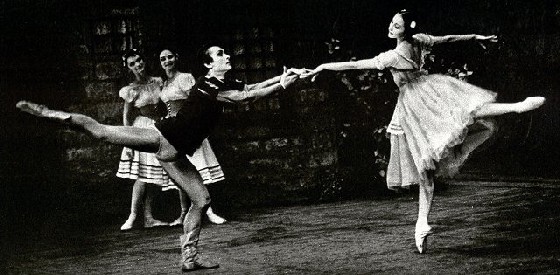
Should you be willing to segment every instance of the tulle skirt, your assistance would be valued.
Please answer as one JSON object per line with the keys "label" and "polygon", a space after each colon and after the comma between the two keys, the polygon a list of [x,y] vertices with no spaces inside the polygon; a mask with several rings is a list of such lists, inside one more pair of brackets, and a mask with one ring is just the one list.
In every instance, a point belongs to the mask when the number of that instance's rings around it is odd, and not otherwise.
{"label": "tulle skirt", "polygon": [[455,175],[471,153],[478,147],[490,138],[495,129],[495,124],[492,120],[476,119],[473,114],[485,104],[495,102],[496,97],[495,93],[472,85],[449,76],[439,75],[424,75],[400,87],[400,93],[388,131],[391,135],[391,154],[387,174],[387,184],[390,189],[417,184],[426,177],[427,171],[434,170],[439,176],[451,176]]}

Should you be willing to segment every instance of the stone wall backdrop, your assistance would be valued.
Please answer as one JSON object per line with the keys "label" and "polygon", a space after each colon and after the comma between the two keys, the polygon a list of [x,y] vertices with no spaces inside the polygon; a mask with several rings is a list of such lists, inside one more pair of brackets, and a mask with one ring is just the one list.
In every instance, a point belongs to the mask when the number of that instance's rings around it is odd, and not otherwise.
{"label": "stone wall backdrop", "polygon": [[[19,99],[28,99],[54,107],[85,113],[104,123],[120,125],[122,103],[117,91],[131,80],[119,59],[124,48],[138,48],[145,53],[151,74],[161,74],[157,57],[161,49],[172,46],[181,53],[183,71],[196,72],[195,52],[204,44],[221,44],[232,56],[235,77],[252,83],[281,73],[282,66],[313,67],[322,62],[371,57],[395,45],[386,36],[387,26],[393,13],[404,7],[416,9],[422,16],[427,32],[435,35],[476,33],[500,35],[500,42],[485,49],[467,42],[444,46],[434,51],[436,58],[451,67],[466,63],[473,73],[468,80],[483,87],[497,91],[501,102],[512,102],[531,95],[545,95],[549,101],[543,109],[527,115],[508,115],[500,118],[501,129],[491,145],[467,164],[461,176],[471,178],[557,179],[560,149],[558,99],[559,80],[560,4],[556,1],[467,0],[399,1],[389,4],[384,1],[359,0],[347,1],[269,1],[259,0],[163,1],[53,0],[29,1],[1,0],[0,4],[1,36],[0,94],[1,148],[0,221],[2,244],[17,246],[19,236],[62,235],[67,229],[114,223],[116,231],[129,212],[131,182],[114,177],[121,148],[100,143],[66,128],[19,113],[13,107]],[[383,170],[388,149],[383,127],[389,120],[396,98],[395,88],[384,72],[325,73],[314,83],[301,83],[276,95],[245,105],[228,106],[221,124],[210,138],[228,180],[209,187],[217,210],[226,215],[243,206],[283,205],[386,195]],[[157,215],[170,220],[179,212],[177,192],[159,193],[156,203]]]}

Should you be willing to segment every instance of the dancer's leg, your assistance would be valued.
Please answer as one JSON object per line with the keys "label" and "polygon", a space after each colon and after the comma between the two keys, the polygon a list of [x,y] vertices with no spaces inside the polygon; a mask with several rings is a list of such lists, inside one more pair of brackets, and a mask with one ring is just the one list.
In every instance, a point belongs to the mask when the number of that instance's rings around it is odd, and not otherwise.
{"label": "dancer's leg", "polygon": [[204,268],[217,268],[219,265],[200,259],[197,250],[197,245],[201,228],[201,219],[203,214],[210,205],[210,199],[209,192],[203,184],[201,176],[192,164],[188,161],[186,157],[181,157],[177,160],[171,161],[160,161],[163,167],[169,175],[189,197],[191,205],[187,214],[183,222],[184,233],[181,237],[182,257],[182,270],[187,271]]}
{"label": "dancer's leg", "polygon": [[145,198],[144,203],[144,226],[145,228],[149,228],[161,226],[166,226],[169,224],[168,223],[158,220],[154,219],[152,212],[152,205],[153,201],[154,191],[155,188],[152,186],[146,186]]}
{"label": "dancer's leg", "polygon": [[431,232],[431,228],[428,224],[428,218],[431,208],[433,200],[434,188],[433,175],[433,171],[427,171],[427,178],[421,181],[419,187],[419,205],[418,218],[415,229],[415,240],[417,248],[420,253],[424,253],[427,247],[427,237]]}
{"label": "dancer's leg", "polygon": [[145,183],[139,180],[136,180],[133,186],[132,191],[131,205],[130,214],[128,218],[125,222],[120,229],[122,231],[126,231],[132,229],[135,221],[138,215],[139,210],[141,206],[142,200],[144,199],[145,191]]}
{"label": "dancer's leg", "polygon": [[176,220],[171,223],[170,222],[170,226],[175,226],[182,225],[186,215],[188,211],[189,205],[188,197],[186,193],[180,189],[178,192],[180,201],[181,211],[180,215]]}
{"label": "dancer's leg", "polygon": [[23,101],[19,101],[15,106],[21,110],[35,116],[45,118],[71,125],[99,140],[117,145],[126,146],[136,150],[148,152],[157,152],[159,148],[160,134],[157,130],[148,128],[142,128],[127,126],[115,126],[102,124],[90,117],[81,114],[64,112],[63,111],[51,110],[44,106],[29,102]]}
{"label": "dancer's leg", "polygon": [[543,105],[546,101],[544,97],[528,97],[523,101],[515,103],[490,103],[483,106],[473,114],[478,118],[482,117],[495,116],[513,112],[520,113],[536,109]]}

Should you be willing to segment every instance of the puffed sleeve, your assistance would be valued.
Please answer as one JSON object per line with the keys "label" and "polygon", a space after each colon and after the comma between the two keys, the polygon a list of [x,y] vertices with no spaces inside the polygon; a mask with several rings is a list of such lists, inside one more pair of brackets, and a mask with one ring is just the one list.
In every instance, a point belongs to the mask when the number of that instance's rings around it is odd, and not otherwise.
{"label": "puffed sleeve", "polygon": [[183,73],[178,76],[179,78],[177,79],[179,88],[182,91],[190,91],[195,84],[196,82],[195,78],[190,74],[188,73]]}
{"label": "puffed sleeve", "polygon": [[135,89],[130,85],[124,87],[119,90],[119,97],[123,98],[126,102],[131,103],[135,100],[138,95],[138,91]]}
{"label": "puffed sleeve", "polygon": [[378,70],[383,70],[387,68],[392,67],[398,62],[398,55],[392,50],[381,53],[373,58],[372,59],[373,64]]}
{"label": "puffed sleeve", "polygon": [[416,42],[417,43],[421,45],[423,50],[430,51],[431,51],[435,41],[433,36],[421,33],[420,33],[413,35],[413,38]]}

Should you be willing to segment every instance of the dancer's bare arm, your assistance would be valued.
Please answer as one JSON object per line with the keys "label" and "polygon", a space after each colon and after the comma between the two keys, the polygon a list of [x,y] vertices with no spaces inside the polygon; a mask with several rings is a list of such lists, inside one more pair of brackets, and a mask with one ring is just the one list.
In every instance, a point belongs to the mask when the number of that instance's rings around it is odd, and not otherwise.
{"label": "dancer's bare arm", "polygon": [[456,35],[434,36],[429,36],[432,40],[433,44],[437,44],[453,42],[466,41],[492,42],[497,42],[498,40],[496,35],[483,35],[472,34],[468,35]]}
{"label": "dancer's bare arm", "polygon": [[280,76],[275,77],[263,82],[255,84],[250,85],[246,85],[244,91],[235,90],[223,91],[218,94],[217,99],[220,101],[235,103],[233,102],[245,102],[257,99],[266,96],[275,92],[286,88],[295,82],[304,71],[305,70],[299,69],[289,69],[284,68],[284,73]]}
{"label": "dancer's bare arm", "polygon": [[[250,89],[246,89],[242,91],[236,90],[221,91],[216,98],[220,101],[234,103],[246,102],[254,100],[271,94],[277,91],[284,89],[280,83],[277,83],[264,88],[257,88],[253,87]],[[300,77],[297,75],[291,75],[286,77],[285,85],[288,86],[294,82]]]}
{"label": "dancer's bare arm", "polygon": [[282,84],[282,76],[299,75],[303,74],[305,71],[305,69],[300,69],[292,68],[288,69],[285,67],[282,75],[276,76],[262,82],[251,84],[247,84],[247,88],[249,91],[252,90],[256,90],[266,88],[272,86],[276,84]]}
{"label": "dancer's bare arm", "polygon": [[123,125],[126,126],[130,126],[132,125],[131,120],[132,122],[132,110],[133,108],[132,103],[126,102],[125,100],[123,107]]}
{"label": "dancer's bare arm", "polygon": [[382,70],[391,66],[395,61],[396,56],[393,53],[385,52],[373,58],[360,60],[356,61],[338,62],[326,63],[320,65],[312,70],[308,70],[300,76],[303,78],[313,77],[313,81],[315,76],[319,73],[324,70],[340,71],[349,70],[364,70],[373,69]]}

